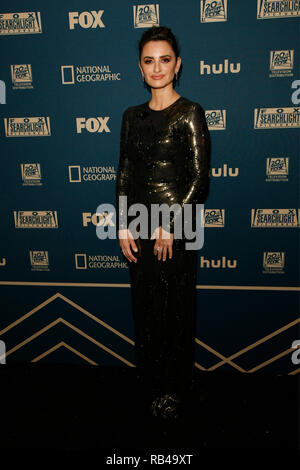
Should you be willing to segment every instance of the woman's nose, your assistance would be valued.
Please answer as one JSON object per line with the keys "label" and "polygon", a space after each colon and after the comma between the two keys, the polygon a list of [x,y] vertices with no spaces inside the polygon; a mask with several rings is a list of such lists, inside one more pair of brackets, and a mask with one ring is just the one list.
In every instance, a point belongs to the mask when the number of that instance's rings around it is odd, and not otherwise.
{"label": "woman's nose", "polygon": [[159,72],[160,70],[160,63],[159,62],[155,62],[154,65],[154,72]]}

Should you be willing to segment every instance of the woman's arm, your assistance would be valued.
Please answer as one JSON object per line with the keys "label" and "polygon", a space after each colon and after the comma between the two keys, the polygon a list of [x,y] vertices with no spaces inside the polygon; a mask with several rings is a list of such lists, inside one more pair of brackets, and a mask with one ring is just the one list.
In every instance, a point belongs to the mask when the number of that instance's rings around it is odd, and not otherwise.
{"label": "woman's arm", "polygon": [[[206,197],[209,184],[210,152],[210,137],[203,108],[198,103],[194,103],[193,107],[187,117],[187,130],[186,134],[187,138],[187,147],[189,148],[189,152],[187,166],[187,170],[190,176],[190,181],[189,186],[180,203],[183,217],[183,208],[184,204],[198,204],[203,203]],[[170,220],[170,233],[174,233],[174,225],[175,221],[180,214],[178,210]]]}
{"label": "woman's arm", "polygon": [[[128,200],[124,205],[123,201],[119,202],[119,196],[125,196],[128,198],[130,191],[130,185],[132,181],[131,177],[132,173],[132,167],[130,159],[129,119],[129,113],[127,108],[123,114],[122,121],[120,139],[120,154],[116,182],[116,223],[117,235],[120,241],[120,247],[125,257],[131,262],[137,262],[137,258],[134,257],[131,250],[138,251],[136,244],[130,232],[127,228],[127,212]],[[122,220],[125,216],[125,220]]]}
{"label": "woman's arm", "polygon": [[122,119],[120,138],[120,149],[119,162],[116,180],[116,224],[117,230],[127,229],[127,223],[122,222],[122,218],[126,215],[126,207],[123,203],[119,204],[119,196],[127,196],[128,199],[129,192],[129,188],[131,175],[131,171],[129,143],[129,116],[128,109],[126,109],[123,114]]}

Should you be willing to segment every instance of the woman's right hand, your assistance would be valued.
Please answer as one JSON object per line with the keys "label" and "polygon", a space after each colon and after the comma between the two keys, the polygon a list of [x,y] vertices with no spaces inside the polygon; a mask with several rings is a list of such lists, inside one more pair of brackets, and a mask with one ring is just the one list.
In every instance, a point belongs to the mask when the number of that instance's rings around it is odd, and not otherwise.
{"label": "woman's right hand", "polygon": [[120,229],[122,230],[118,230],[118,234],[120,246],[122,251],[124,255],[130,262],[135,261],[133,262],[137,262],[137,258],[134,257],[131,251],[131,249],[137,253],[138,249],[135,242],[133,237],[129,229]]}

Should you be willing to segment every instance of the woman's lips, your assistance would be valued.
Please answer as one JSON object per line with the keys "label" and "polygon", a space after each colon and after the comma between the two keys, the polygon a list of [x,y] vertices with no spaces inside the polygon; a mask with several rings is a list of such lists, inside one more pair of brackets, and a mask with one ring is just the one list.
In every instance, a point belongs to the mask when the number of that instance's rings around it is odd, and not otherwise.
{"label": "woman's lips", "polygon": [[156,80],[160,79],[164,77],[164,75],[160,75],[156,76],[152,76],[151,78],[155,79]]}

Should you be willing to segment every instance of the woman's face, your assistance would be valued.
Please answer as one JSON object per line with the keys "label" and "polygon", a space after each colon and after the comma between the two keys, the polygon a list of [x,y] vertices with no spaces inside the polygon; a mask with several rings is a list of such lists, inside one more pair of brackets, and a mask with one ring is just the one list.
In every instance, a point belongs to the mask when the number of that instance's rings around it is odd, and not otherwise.
{"label": "woman's face", "polygon": [[180,56],[178,57],[176,62],[175,54],[171,46],[167,41],[164,40],[160,41],[148,41],[143,48],[139,65],[141,71],[145,78],[146,83],[153,88],[163,88],[173,82],[174,74],[179,70],[181,62]]}

